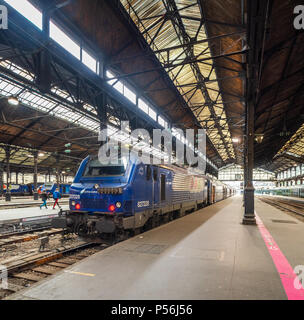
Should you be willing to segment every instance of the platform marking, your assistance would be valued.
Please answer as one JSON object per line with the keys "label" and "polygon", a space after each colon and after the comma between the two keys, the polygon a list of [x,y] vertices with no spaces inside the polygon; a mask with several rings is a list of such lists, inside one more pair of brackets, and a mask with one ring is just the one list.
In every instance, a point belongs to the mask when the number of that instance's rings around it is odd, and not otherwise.
{"label": "platform marking", "polygon": [[258,227],[263,239],[275,265],[280,277],[283,286],[288,299],[289,300],[304,300],[304,291],[303,287],[299,289],[295,289],[295,283],[299,283],[299,280],[293,269],[275,241],[257,214],[256,215],[256,219]]}
{"label": "platform marking", "polygon": [[74,271],[66,270],[63,272],[79,275],[91,277],[94,277],[95,275],[96,274],[86,273],[78,272]]}

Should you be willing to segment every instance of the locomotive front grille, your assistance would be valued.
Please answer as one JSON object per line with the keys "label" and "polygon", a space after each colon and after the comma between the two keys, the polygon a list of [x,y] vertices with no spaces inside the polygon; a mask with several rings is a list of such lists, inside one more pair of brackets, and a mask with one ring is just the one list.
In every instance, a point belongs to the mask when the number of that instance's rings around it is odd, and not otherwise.
{"label": "locomotive front grille", "polygon": [[107,207],[107,201],[103,199],[82,199],[81,202],[81,204],[83,208],[92,209],[100,210],[101,209],[106,209]]}

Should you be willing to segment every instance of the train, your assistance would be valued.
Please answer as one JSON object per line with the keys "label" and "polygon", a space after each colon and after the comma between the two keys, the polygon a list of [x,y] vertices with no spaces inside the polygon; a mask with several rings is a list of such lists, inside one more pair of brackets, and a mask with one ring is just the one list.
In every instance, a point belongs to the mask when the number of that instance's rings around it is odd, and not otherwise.
{"label": "train", "polygon": [[[14,196],[28,196],[33,195],[34,189],[34,184],[10,184],[10,191],[13,197]],[[45,190],[48,192],[52,193],[56,190],[57,186],[58,185],[52,182],[50,183],[38,183],[37,186],[38,190],[40,189],[41,191]],[[60,184],[60,193],[63,195],[69,195],[70,184]],[[5,183],[3,186],[3,191],[4,195],[7,191],[7,187]]]}
{"label": "train", "polygon": [[200,174],[193,169],[187,169],[173,165],[156,165],[144,164],[136,157],[121,158],[118,165],[104,165],[100,163],[97,156],[88,156],[81,163],[70,189],[69,210],[60,212],[58,217],[53,219],[52,224],[53,228],[63,228],[69,233],[74,233],[80,236],[106,238],[112,237],[123,240],[131,234],[137,234],[145,230],[154,228],[162,222],[167,222],[203,207],[227,198],[234,194],[234,190],[221,182],[205,175]]}
{"label": "train", "polygon": [[259,189],[254,192],[257,194],[266,194],[273,195],[288,196],[293,197],[304,198],[304,186],[298,186],[294,185],[296,186],[274,187],[276,188],[263,189]]}
{"label": "train", "polygon": [[60,184],[59,187],[59,189],[57,184],[52,182],[48,182],[44,184],[43,184],[41,188],[41,191],[45,191],[44,190],[48,193],[54,193],[57,188],[60,190],[58,191],[62,194],[60,195],[69,195],[69,192],[71,184]]}
{"label": "train", "polygon": [[[10,184],[10,191],[13,196],[24,196],[33,195],[34,185],[35,184]],[[7,186],[5,183],[3,186],[3,193],[6,193],[7,191]],[[40,183],[36,185],[38,186],[38,188],[43,185]]]}

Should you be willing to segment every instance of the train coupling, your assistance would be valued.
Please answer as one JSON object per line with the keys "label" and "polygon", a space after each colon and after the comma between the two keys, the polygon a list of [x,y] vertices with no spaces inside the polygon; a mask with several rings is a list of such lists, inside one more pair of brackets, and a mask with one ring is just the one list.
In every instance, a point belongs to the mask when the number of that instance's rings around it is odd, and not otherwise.
{"label": "train coupling", "polygon": [[51,224],[52,228],[61,229],[65,229],[72,225],[73,225],[73,220],[70,218],[68,216],[69,211],[63,211],[62,208],[58,214],[58,217],[53,218],[51,222]]}

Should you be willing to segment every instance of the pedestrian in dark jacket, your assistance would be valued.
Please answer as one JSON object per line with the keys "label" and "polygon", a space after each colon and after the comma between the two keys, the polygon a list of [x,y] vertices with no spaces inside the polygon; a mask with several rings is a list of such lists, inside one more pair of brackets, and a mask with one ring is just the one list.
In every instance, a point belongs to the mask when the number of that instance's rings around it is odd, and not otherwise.
{"label": "pedestrian in dark jacket", "polygon": [[56,189],[54,193],[53,194],[53,198],[55,201],[53,206],[53,210],[55,209],[56,205],[61,209],[61,208],[59,204],[59,199],[61,199],[61,195],[59,191],[59,189]]}
{"label": "pedestrian in dark jacket", "polygon": [[40,204],[40,209],[42,209],[42,207],[46,207],[44,208],[48,209],[47,204],[48,195],[47,195],[46,191],[43,191],[42,195],[41,193],[41,198],[43,202],[41,206]]}

